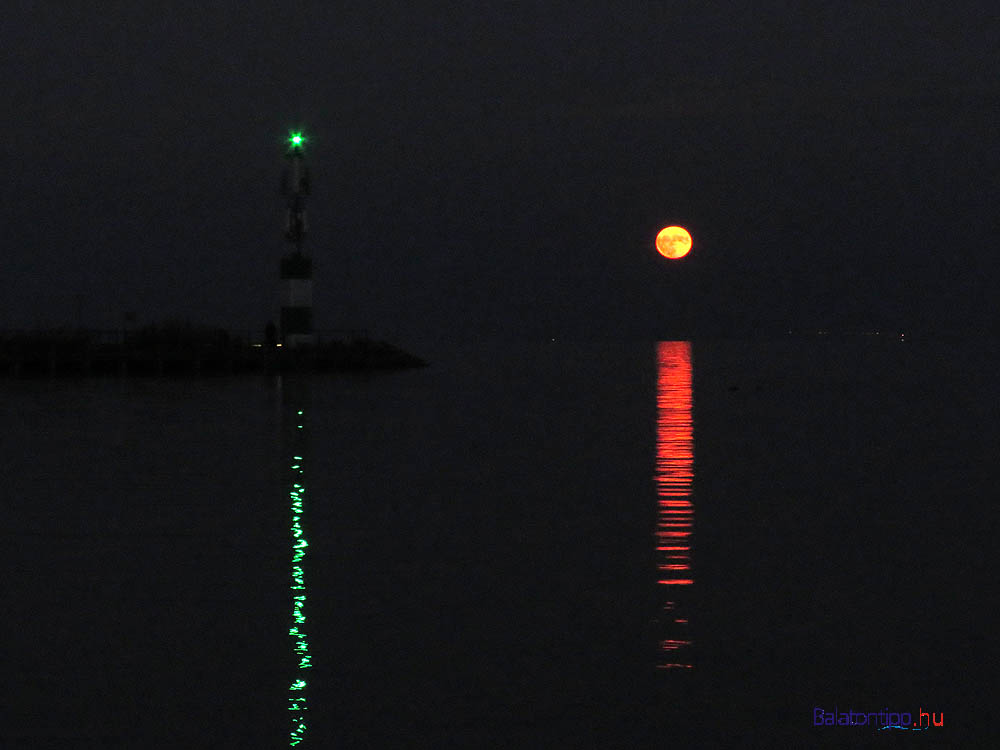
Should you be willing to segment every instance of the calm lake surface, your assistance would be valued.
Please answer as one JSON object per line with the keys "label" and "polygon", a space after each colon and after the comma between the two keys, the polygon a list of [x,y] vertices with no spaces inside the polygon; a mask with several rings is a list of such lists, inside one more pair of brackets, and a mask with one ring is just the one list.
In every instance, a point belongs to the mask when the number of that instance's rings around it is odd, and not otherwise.
{"label": "calm lake surface", "polygon": [[[955,747],[994,732],[984,694],[993,682],[997,460],[1000,455],[1000,357],[995,343],[869,339],[414,347],[435,364],[423,370],[364,377],[342,376],[0,381],[4,678],[0,748],[385,747]],[[814,725],[817,707],[823,712],[933,712],[945,725],[922,730]]]}

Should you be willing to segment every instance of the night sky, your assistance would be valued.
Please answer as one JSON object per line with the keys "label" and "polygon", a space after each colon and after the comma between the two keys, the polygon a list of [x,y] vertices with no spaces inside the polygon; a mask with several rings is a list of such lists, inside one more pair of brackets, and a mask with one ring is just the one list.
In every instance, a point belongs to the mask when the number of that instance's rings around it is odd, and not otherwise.
{"label": "night sky", "polygon": [[[314,192],[308,206],[318,328],[362,327],[387,338],[624,337],[757,333],[818,328],[997,333],[998,146],[1000,11],[990,2],[731,2],[601,3],[245,2],[13,2],[5,4],[0,36],[3,277],[0,283],[0,329],[49,325],[119,326],[125,311],[135,311],[139,323],[172,318],[258,331],[276,316],[278,261],[285,249],[280,185],[285,137],[291,128],[305,130]],[[676,223],[691,230],[695,248],[684,260],[668,261],[655,254],[652,240],[663,225]]]}

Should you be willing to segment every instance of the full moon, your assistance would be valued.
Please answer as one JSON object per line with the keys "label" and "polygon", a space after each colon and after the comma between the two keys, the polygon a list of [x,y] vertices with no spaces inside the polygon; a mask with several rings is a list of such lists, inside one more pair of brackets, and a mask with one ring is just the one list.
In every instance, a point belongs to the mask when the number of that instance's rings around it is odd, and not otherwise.
{"label": "full moon", "polygon": [[679,226],[669,226],[662,229],[656,236],[655,245],[658,252],[665,257],[671,259],[680,258],[688,254],[692,246],[692,238],[687,230]]}

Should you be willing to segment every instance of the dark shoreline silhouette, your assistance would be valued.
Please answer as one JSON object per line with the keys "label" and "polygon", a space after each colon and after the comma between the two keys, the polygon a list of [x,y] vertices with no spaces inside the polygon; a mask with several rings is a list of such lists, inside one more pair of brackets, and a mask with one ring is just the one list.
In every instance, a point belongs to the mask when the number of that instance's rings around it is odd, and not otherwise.
{"label": "dark shoreline silhouette", "polygon": [[254,341],[249,336],[233,334],[223,328],[199,327],[188,324],[157,324],[130,331],[98,331],[86,329],[58,329],[0,332],[0,376],[27,377],[152,376],[167,375],[220,375],[286,372],[362,372],[427,366],[425,361],[386,342],[373,340],[360,330],[317,335],[316,343],[311,345],[283,346],[274,341]]}

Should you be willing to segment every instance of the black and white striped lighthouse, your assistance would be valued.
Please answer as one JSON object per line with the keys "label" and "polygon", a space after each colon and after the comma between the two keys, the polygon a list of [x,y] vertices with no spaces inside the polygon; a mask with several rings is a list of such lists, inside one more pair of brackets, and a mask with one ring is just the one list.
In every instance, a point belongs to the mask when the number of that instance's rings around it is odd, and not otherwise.
{"label": "black and white striped lighthouse", "polygon": [[281,258],[280,273],[280,336],[284,346],[296,347],[315,343],[312,306],[312,261],[302,250],[306,233],[305,203],[309,192],[309,176],[304,160],[305,138],[301,132],[292,132],[287,139],[286,159],[288,163],[283,176],[282,191],[287,201],[287,215],[285,237],[292,249]]}

